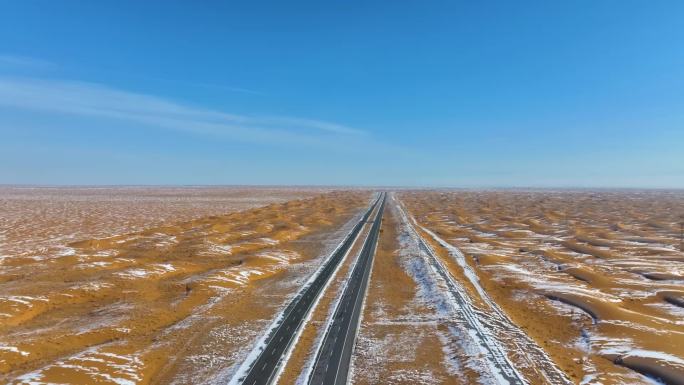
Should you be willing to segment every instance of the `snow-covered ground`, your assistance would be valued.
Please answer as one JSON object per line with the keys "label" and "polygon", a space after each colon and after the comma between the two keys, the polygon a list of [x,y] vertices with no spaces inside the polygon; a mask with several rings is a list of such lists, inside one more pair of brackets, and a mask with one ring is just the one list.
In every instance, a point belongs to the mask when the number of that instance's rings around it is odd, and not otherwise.
{"label": "snow-covered ground", "polygon": [[[514,325],[480,285],[477,275],[467,263],[461,251],[445,241],[429,230],[417,224],[415,219],[408,215],[394,195],[392,200],[397,204],[403,226],[407,227],[412,235],[423,251],[422,256],[430,268],[430,273],[425,276],[440,284],[447,296],[449,308],[461,320],[453,327],[454,337],[460,339],[464,347],[476,357],[484,357],[477,365],[483,374],[483,382],[501,384],[523,384],[527,382],[517,369],[516,364],[530,367],[549,382],[556,384],[568,384],[572,383],[544,352],[521,330]],[[463,270],[464,275],[489,307],[483,311],[476,308],[462,284],[452,276],[428,243],[423,240],[415,228],[416,226],[428,234],[441,246],[447,249],[450,255]],[[514,352],[507,351],[505,342],[496,337],[507,335],[508,343],[513,342],[516,348]],[[516,365],[509,359],[509,355],[515,355]]]}

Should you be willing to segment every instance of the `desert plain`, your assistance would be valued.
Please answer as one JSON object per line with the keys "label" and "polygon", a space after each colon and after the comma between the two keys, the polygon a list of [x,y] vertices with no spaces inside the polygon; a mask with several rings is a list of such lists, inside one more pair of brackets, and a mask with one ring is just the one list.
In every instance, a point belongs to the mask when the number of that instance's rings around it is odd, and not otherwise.
{"label": "desert plain", "polygon": [[[510,368],[528,384],[684,384],[684,254],[681,247],[684,191],[625,190],[398,190],[388,194],[349,373],[351,384],[502,384],[501,367]],[[0,188],[0,384],[228,384],[291,301],[352,229],[378,193],[369,189],[267,187],[37,187],[8,186]],[[365,226],[303,323],[274,383],[306,384],[320,345],[369,229]]]}

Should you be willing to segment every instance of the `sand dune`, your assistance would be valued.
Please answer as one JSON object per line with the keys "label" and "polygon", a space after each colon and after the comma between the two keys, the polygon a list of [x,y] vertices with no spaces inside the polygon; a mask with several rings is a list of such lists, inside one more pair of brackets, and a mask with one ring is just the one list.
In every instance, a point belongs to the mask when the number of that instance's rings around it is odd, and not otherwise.
{"label": "sand dune", "polygon": [[[202,365],[191,358],[210,345],[190,343],[229,325],[236,327],[253,319],[269,319],[263,312],[276,312],[287,296],[297,288],[296,280],[289,283],[279,278],[285,274],[296,277],[307,272],[301,269],[315,261],[327,244],[323,241],[367,204],[369,193],[335,192],[276,204],[265,202],[258,208],[149,226],[142,230],[96,238],[72,240],[45,249],[27,250],[3,260],[0,269],[0,382],[19,383],[23,381],[99,383],[148,383],[156,379],[178,377],[178,365]],[[237,342],[223,341],[215,359],[236,354],[244,347]],[[268,296],[258,296],[260,287],[276,284],[281,287]],[[222,367],[216,365],[212,370],[202,369],[205,376],[217,375]],[[259,331],[256,322],[246,336]],[[190,374],[198,369],[181,371]],[[225,369],[231,363],[222,361]]]}
{"label": "sand dune", "polygon": [[679,250],[678,213],[673,208],[684,207],[684,195],[680,192],[636,192],[510,191],[504,192],[459,191],[455,192],[407,192],[400,196],[421,224],[442,236],[471,256],[480,281],[513,320],[524,328],[576,382],[600,382],[604,384],[651,383],[644,375],[659,377],[667,383],[679,383],[684,376],[684,366],[680,362],[684,356],[684,313],[680,309],[684,302],[681,290],[684,273],[684,254]]}

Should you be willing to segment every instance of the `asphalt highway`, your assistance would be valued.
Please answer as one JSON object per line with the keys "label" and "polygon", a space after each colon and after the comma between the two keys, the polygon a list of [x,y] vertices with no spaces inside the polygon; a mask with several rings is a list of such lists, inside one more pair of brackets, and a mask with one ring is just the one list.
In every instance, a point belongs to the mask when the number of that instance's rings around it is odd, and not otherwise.
{"label": "asphalt highway", "polygon": [[348,251],[354,243],[364,225],[378,204],[384,205],[384,193],[378,198],[370,207],[330,258],[311,284],[292,300],[284,312],[282,321],[266,340],[266,345],[250,368],[246,376],[238,382],[246,385],[271,384],[281,364],[281,360],[286,354],[298,331],[316,299],[319,295]]}
{"label": "asphalt highway", "polygon": [[370,232],[366,240],[335,311],[332,322],[327,330],[317,355],[313,370],[309,379],[309,385],[346,385],[353,350],[366,290],[368,285],[372,264],[380,229],[385,202],[385,192],[381,196],[382,202],[373,222]]}

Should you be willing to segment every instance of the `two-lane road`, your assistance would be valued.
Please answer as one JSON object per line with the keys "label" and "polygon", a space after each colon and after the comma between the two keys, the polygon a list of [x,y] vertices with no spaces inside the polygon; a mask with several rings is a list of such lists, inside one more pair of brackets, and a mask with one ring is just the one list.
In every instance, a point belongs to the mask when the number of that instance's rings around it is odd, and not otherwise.
{"label": "two-lane road", "polygon": [[382,219],[385,203],[385,194],[383,193],[381,206],[374,219],[372,227],[339,302],[330,325],[326,333],[317,355],[313,370],[309,379],[309,385],[346,385],[352,355],[365,295],[368,284]]}
{"label": "two-lane road", "polygon": [[266,339],[266,345],[249,368],[246,375],[237,374],[228,384],[234,384],[257,385],[270,384],[275,377],[281,365],[282,358],[286,355],[297,333],[316,300],[344,257],[355,242],[364,225],[378,204],[384,201],[384,194],[374,202],[336,250],[309,286],[305,288],[292,301],[283,313],[282,320],[279,324]]}

